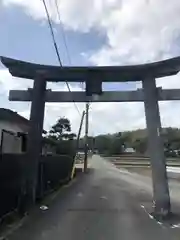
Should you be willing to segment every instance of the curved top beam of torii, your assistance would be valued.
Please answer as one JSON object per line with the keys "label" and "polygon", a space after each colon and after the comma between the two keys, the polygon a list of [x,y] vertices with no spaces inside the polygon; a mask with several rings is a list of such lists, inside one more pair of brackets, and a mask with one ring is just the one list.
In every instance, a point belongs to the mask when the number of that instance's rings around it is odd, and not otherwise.
{"label": "curved top beam of torii", "polygon": [[62,66],[64,67],[43,65],[26,62],[5,57],[0,57],[1,62],[9,69],[9,71],[13,76],[18,77],[30,79],[35,79],[38,75],[42,75],[47,81],[56,82],[60,81],[62,82],[66,81],[71,82],[83,82],[88,79],[95,80],[100,80],[103,82],[116,82],[135,81],[139,81],[150,77],[157,78],[173,75],[177,74],[180,70],[180,57],[177,57],[166,60],[161,61],[152,63],[138,65],[118,66],[98,66],[76,67]]}

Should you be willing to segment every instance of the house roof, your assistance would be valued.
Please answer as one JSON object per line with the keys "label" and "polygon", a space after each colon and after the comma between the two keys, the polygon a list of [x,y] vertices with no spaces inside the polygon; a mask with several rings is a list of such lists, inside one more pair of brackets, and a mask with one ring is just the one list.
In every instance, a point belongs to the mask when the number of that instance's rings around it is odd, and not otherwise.
{"label": "house roof", "polygon": [[177,57],[157,62],[150,63],[138,65],[116,66],[85,66],[73,67],[65,66],[61,67],[57,66],[51,66],[32,63],[5,57],[0,57],[1,62],[8,68],[10,73],[14,76],[18,77],[31,79],[35,79],[39,74],[43,76],[46,81],[52,81],[59,82],[57,81],[79,82],[83,82],[89,79],[92,81],[97,81],[97,79],[101,79],[104,82],[116,82],[135,81],[139,81],[147,78],[148,77],[158,78],[172,75],[177,74],[180,70],[180,57]]}
{"label": "house roof", "polygon": [[0,108],[0,120],[11,121],[9,122],[23,123],[21,124],[27,125],[29,124],[29,120],[18,114],[18,113],[11,110],[10,109]]}
{"label": "house roof", "polygon": [[[23,124],[28,126],[29,124],[29,120],[20,115],[16,112],[9,109],[1,108],[0,109],[0,122],[1,120],[6,121],[13,122],[19,124],[17,123],[22,124]],[[44,131],[43,129],[43,133],[46,133],[45,129]]]}

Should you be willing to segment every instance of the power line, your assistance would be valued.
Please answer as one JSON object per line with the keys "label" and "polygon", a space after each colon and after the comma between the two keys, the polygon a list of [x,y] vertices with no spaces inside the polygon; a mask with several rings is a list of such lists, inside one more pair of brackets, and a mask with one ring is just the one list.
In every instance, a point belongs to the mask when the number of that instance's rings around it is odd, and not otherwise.
{"label": "power line", "polygon": [[63,39],[67,54],[68,60],[70,65],[72,65],[72,63],[70,55],[68,48],[66,37],[64,30],[64,28],[62,24],[61,23],[61,19],[60,12],[58,4],[58,0],[55,0],[55,3],[56,7],[59,20],[59,23],[61,27],[62,33],[62,35]]}
{"label": "power line", "polygon": [[[52,37],[53,43],[56,53],[60,66],[62,67],[62,63],[58,49],[55,37],[53,30],[52,24],[50,18],[50,17],[47,6],[45,0],[42,0],[43,2],[47,17],[50,29],[50,30]],[[80,116],[81,116],[80,112],[74,100],[73,101],[74,105]],[[67,87],[69,92],[72,93],[69,85],[67,81],[65,81]]]}
{"label": "power line", "polygon": [[[55,0],[55,4],[58,16],[60,27],[61,25],[62,35],[63,39],[66,50],[68,60],[70,65],[72,65],[72,61],[70,55],[70,53],[68,49],[67,41],[63,25],[61,19],[60,11],[59,8],[58,4],[58,0]],[[83,81],[81,84],[81,88],[84,90],[85,89],[83,85]]]}

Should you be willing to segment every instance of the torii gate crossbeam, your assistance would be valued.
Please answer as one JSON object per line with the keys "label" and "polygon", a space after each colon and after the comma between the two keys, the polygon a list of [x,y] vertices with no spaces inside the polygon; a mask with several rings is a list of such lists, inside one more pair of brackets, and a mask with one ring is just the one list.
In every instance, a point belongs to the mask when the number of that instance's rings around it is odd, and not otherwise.
{"label": "torii gate crossbeam", "polygon": [[[56,91],[46,90],[45,99],[46,102],[88,102],[86,101],[95,102],[144,102],[144,93],[143,89],[137,89],[139,90],[129,91],[107,91],[102,93],[104,94],[93,96],[86,96],[86,92],[79,91],[71,92],[73,93],[62,91]],[[175,101],[180,100],[180,89],[167,89],[157,88],[158,100],[159,101]],[[30,89],[26,90],[11,90],[9,93],[9,100],[12,101],[23,101],[28,102],[33,100],[32,95],[33,89]]]}

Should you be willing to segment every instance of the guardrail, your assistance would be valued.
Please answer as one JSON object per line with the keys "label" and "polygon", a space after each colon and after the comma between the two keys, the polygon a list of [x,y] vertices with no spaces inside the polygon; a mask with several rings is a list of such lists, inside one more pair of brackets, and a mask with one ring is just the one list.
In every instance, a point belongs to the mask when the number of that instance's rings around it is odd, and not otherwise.
{"label": "guardrail", "polygon": [[[114,163],[115,165],[120,166],[142,166],[146,167],[150,166],[150,163],[141,163],[133,162],[135,163],[129,162],[117,162],[119,163],[115,162]],[[176,167],[180,167],[180,163],[167,163],[167,166]]]}
{"label": "guardrail", "polygon": [[[117,156],[104,157],[108,159],[116,165],[119,166],[145,166],[150,166],[150,158],[146,156],[138,156],[140,157],[129,155],[115,155]],[[167,166],[178,167],[180,167],[180,159],[178,158],[167,158],[166,161]]]}
{"label": "guardrail", "polygon": [[[127,159],[131,159],[135,160],[133,159],[144,160],[148,160],[151,158],[147,156],[144,156],[140,155],[142,156],[132,155],[116,155],[114,156],[103,156],[103,157],[111,159],[124,159],[129,160]],[[167,157],[166,159],[169,161],[180,161],[180,158],[176,157]]]}

